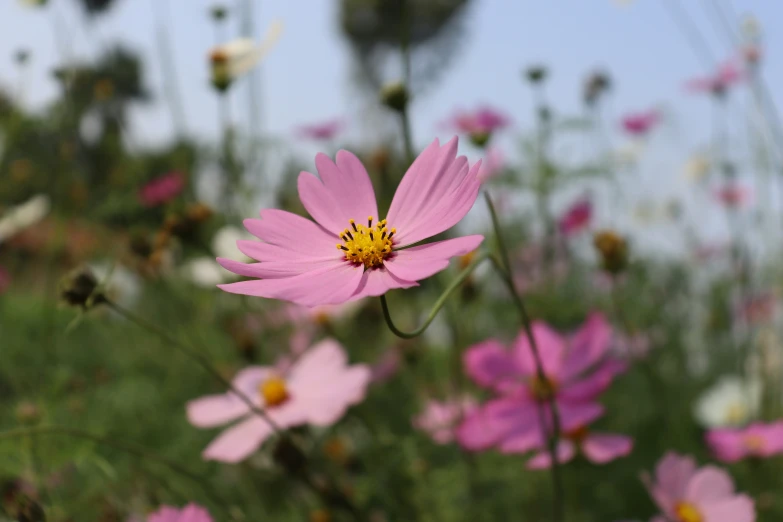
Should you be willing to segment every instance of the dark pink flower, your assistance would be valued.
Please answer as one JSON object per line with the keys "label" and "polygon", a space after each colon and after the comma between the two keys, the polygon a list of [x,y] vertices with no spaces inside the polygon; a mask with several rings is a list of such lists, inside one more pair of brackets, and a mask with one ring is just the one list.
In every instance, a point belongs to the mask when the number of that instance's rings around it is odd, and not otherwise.
{"label": "dark pink flower", "polygon": [[658,123],[660,118],[660,113],[656,110],[649,110],[644,112],[628,114],[622,118],[621,123],[624,130],[629,134],[636,136],[642,136],[647,134],[652,129],[654,125]]}
{"label": "dark pink flower", "polygon": [[11,277],[9,273],[0,265],[0,294],[4,293],[7,290],[11,283]]}
{"label": "dark pink flower", "polygon": [[715,197],[720,203],[729,208],[739,208],[749,204],[752,196],[751,190],[735,182],[729,182],[715,190]]}
{"label": "dark pink flower", "polygon": [[344,121],[341,119],[335,119],[315,124],[301,126],[298,130],[298,135],[304,138],[315,140],[328,141],[334,139],[338,133],[344,129],[345,125]]}
{"label": "dark pink flower", "polygon": [[705,77],[695,78],[686,83],[686,88],[692,92],[721,93],[744,79],[744,75],[736,61],[730,60],[721,65],[713,75]]}
{"label": "dark pink flower", "polygon": [[[628,455],[633,447],[633,440],[626,435],[593,432],[586,426],[565,433],[558,444],[557,451],[558,462],[564,463],[570,461],[580,452],[587,460],[595,464],[605,464],[611,461]],[[552,461],[550,454],[544,448],[545,444],[540,444],[538,452],[527,463],[528,469],[543,469],[551,467]]]}
{"label": "dark pink flower", "polygon": [[413,426],[418,429],[427,433],[437,444],[448,444],[454,440],[456,427],[464,416],[473,411],[477,405],[473,398],[466,397],[459,399],[451,399],[446,401],[428,400],[424,410],[413,419]]}
{"label": "dark pink flower", "polygon": [[761,458],[766,458],[783,453],[783,421],[778,421],[770,424],[756,423],[741,429],[715,429],[708,432],[705,438],[708,445],[718,460],[730,463],[750,457]]}
{"label": "dark pink flower", "polygon": [[191,503],[180,509],[170,506],[163,506],[157,511],[147,516],[147,522],[213,522],[212,518],[206,509],[195,504]]}
{"label": "dark pink flower", "polygon": [[669,452],[658,464],[654,478],[645,473],[642,478],[655,502],[662,511],[663,516],[653,520],[668,522],[755,522],[756,518],[753,500],[747,495],[736,493],[732,479],[726,471],[710,465],[697,470],[694,458]]}
{"label": "dark pink flower", "polygon": [[145,184],[141,189],[139,193],[139,197],[143,205],[149,207],[158,206],[168,202],[174,199],[181,193],[185,186],[185,176],[179,172],[170,172]]}
{"label": "dark pink flower", "polygon": [[473,111],[457,111],[453,117],[449,126],[458,132],[469,135],[488,134],[508,126],[510,122],[509,118],[501,112],[487,106],[485,106]]}
{"label": "dark pink flower", "polygon": [[466,417],[458,430],[458,440],[465,449],[480,450],[496,447],[507,453],[526,452],[539,444],[543,430],[550,427],[540,425],[539,408],[543,406],[546,411],[545,420],[549,417],[548,404],[550,399],[554,399],[560,418],[562,430],[569,431],[582,427],[603,414],[603,408],[594,401],[611,383],[616,376],[625,370],[625,365],[616,359],[607,356],[611,337],[611,328],[602,314],[594,313],[570,339],[565,339],[541,322],[533,323],[533,333],[541,357],[545,375],[543,381],[537,374],[527,336],[522,331],[509,352],[499,341],[489,340],[473,346],[465,353],[464,362],[467,373],[476,384],[493,390],[501,396],[486,403]]}
{"label": "dark pink flower", "polygon": [[561,233],[565,236],[571,236],[587,228],[590,224],[593,212],[593,208],[592,203],[588,197],[582,197],[568,207],[558,221],[558,226]]}
{"label": "dark pink flower", "polygon": [[[234,387],[257,407],[263,409],[276,426],[283,429],[306,424],[329,426],[338,421],[351,406],[363,401],[370,378],[370,369],[365,365],[348,365],[347,356],[343,347],[333,340],[327,338],[316,345],[289,366],[285,373],[278,368],[255,366],[247,368],[238,373],[233,382]],[[232,392],[224,394],[207,396],[187,403],[187,413],[190,423],[196,427],[211,428],[237,421],[211,443],[203,452],[204,459],[232,463],[240,462],[254,453],[273,432],[273,428],[265,419],[254,413],[242,399]]]}

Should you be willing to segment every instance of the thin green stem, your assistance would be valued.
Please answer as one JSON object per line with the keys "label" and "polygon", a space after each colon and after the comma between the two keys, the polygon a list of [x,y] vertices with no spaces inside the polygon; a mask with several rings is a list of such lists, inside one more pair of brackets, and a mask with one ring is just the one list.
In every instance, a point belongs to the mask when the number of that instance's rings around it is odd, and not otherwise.
{"label": "thin green stem", "polygon": [[244,402],[251,411],[266,421],[273,430],[278,433],[282,432],[281,428],[276,424],[264,410],[260,408],[249,398],[241,391],[236,388],[231,382],[222,376],[219,372],[204,355],[176,339],[163,329],[152,323],[138,316],[132,312],[112,301],[107,299],[106,304],[111,308],[124,317],[138,326],[153,333],[168,344],[172,345],[203,368],[214,378]]}
{"label": "thin green stem", "polygon": [[62,426],[39,426],[30,428],[19,428],[0,432],[0,440],[50,435],[63,435],[88,440],[114,448],[134,455],[146,460],[161,464],[197,483],[213,501],[227,509],[227,504],[223,499],[215,495],[213,486],[203,477],[193,472],[176,462],[134,443],[115,439],[111,437],[95,434],[81,429]]}
{"label": "thin green stem", "polygon": [[387,301],[385,295],[380,296],[384,317],[391,331],[400,338],[411,339],[421,335],[428,328],[439,312],[441,308],[445,305],[449,297],[470,275],[476,267],[488,257],[488,253],[482,252],[475,257],[471,262],[448,286],[434,304],[424,323],[420,327],[413,331],[407,332],[402,331],[396,327],[391,317]]}
{"label": "thin green stem", "polygon": [[[531,351],[535,364],[537,378],[542,382],[548,382],[538,347],[532,329],[532,324],[524,302],[514,283],[510,268],[510,260],[506,246],[502,236],[499,222],[494,205],[489,194],[485,191],[485,198],[490,212],[497,243],[500,259],[496,256],[491,257],[493,264],[507,287],[519,312],[520,317]],[[541,402],[536,403],[539,405],[538,411],[548,450],[552,463],[551,471],[553,494],[552,502],[553,522],[559,522],[563,520],[564,494],[557,449],[561,431],[560,420],[554,394],[548,394],[547,402],[552,418],[552,434],[548,434],[545,411]]]}

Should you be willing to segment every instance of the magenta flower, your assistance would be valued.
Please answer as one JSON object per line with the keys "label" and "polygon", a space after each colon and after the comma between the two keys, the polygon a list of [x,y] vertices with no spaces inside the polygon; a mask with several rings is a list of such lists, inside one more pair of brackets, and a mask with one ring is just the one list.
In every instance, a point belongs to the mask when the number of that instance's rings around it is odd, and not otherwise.
{"label": "magenta flower", "polygon": [[338,133],[342,131],[345,126],[343,119],[334,119],[325,122],[309,125],[300,126],[298,130],[298,135],[304,138],[315,140],[326,141],[334,139]]}
{"label": "magenta flower", "polygon": [[298,178],[299,197],[315,222],[283,210],[269,209],[261,211],[261,219],[247,219],[244,223],[247,229],[262,241],[237,241],[238,249],[259,263],[247,264],[221,258],[217,259],[223,267],[239,275],[260,279],[218,286],[228,292],[290,301],[307,306],[337,304],[367,296],[379,296],[391,289],[418,286],[417,281],[431,276],[447,267],[451,257],[463,255],[477,248],[484,238],[480,234],[409,247],[455,226],[472,207],[478,195],[480,161],[471,167],[464,156],[456,157],[458,141],[455,137],[442,147],[437,139],[422,152],[407,171],[394,196],[386,219],[377,221],[378,211],[372,184],[366,170],[356,156],[346,151],[338,151],[335,164],[324,154],[316,155],[316,164],[320,177],[303,171]]}
{"label": "magenta flower", "polygon": [[715,197],[719,203],[729,208],[739,208],[749,204],[752,197],[752,192],[748,188],[734,182],[729,182],[715,190]]}
{"label": "magenta flower", "polygon": [[576,430],[602,415],[603,409],[595,400],[626,367],[622,362],[607,356],[611,337],[611,327],[601,313],[593,313],[571,339],[566,340],[540,321],[533,324],[533,332],[542,360],[545,376],[543,380],[538,377],[527,337],[522,331],[510,351],[505,350],[499,341],[489,340],[473,346],[465,353],[464,362],[466,371],[476,384],[493,390],[502,396],[486,403],[467,417],[458,429],[457,439],[465,449],[480,450],[496,447],[507,453],[523,453],[538,446],[544,429],[549,430],[550,425],[542,426],[538,410],[543,406],[546,411],[544,420],[549,422],[548,402],[551,398],[555,401],[563,431]]}
{"label": "magenta flower", "polygon": [[744,75],[736,62],[732,61],[728,61],[721,65],[713,75],[705,77],[695,78],[686,83],[686,87],[690,92],[705,93],[721,93],[744,79]]}
{"label": "magenta flower", "polygon": [[424,410],[414,418],[412,423],[415,428],[425,432],[438,444],[448,444],[454,440],[456,428],[462,418],[474,410],[477,405],[472,398],[467,397],[460,399],[453,399],[445,401],[429,400],[426,404]]}
{"label": "magenta flower", "polygon": [[183,190],[185,186],[185,178],[183,174],[179,172],[170,172],[145,184],[139,191],[139,196],[140,200],[144,206],[151,207],[162,205],[176,198]]}
{"label": "magenta flower", "polygon": [[629,134],[635,136],[644,136],[659,122],[660,116],[659,112],[656,110],[651,110],[643,112],[628,114],[622,118],[621,123],[624,130]]}
{"label": "magenta flower", "polygon": [[565,236],[571,236],[587,228],[590,224],[592,218],[593,210],[592,203],[589,198],[585,196],[577,200],[569,207],[565,211],[558,221],[558,227],[561,233]]}
{"label": "magenta flower", "polygon": [[655,502],[662,512],[662,516],[654,518],[654,522],[754,522],[756,518],[753,501],[748,495],[735,493],[733,481],[727,472],[713,466],[706,466],[697,470],[695,460],[691,457],[683,456],[670,452],[658,463],[654,479],[645,473],[642,478]]}
{"label": "magenta flower", "polygon": [[[558,444],[557,451],[558,462],[565,463],[573,459],[580,452],[587,460],[595,464],[605,464],[611,461],[628,455],[633,447],[633,441],[630,437],[618,434],[598,433],[593,432],[586,426],[565,433]],[[528,469],[545,469],[551,467],[552,461],[550,454],[543,450],[545,443],[539,445],[539,452],[527,462]]]}
{"label": "magenta flower", "polygon": [[446,126],[455,130],[459,133],[464,134],[469,136],[474,144],[481,146],[485,145],[492,133],[508,126],[510,122],[507,116],[492,108],[485,106],[471,112],[457,111]]}
{"label": "magenta flower", "polygon": [[[335,340],[327,339],[318,343],[293,364],[287,373],[283,374],[272,367],[251,366],[238,373],[233,382],[234,387],[252,401],[257,407],[262,408],[278,427],[285,428],[306,424],[321,426],[332,425],[343,416],[349,406],[363,401],[370,378],[370,369],[365,365],[348,365],[345,350]],[[235,393],[207,396],[187,403],[187,413],[190,423],[197,427],[210,428],[238,420],[235,425],[225,431],[202,452],[205,459],[231,463],[242,461],[256,451],[274,431],[268,422],[252,411]]]}
{"label": "magenta flower", "polygon": [[717,429],[709,431],[706,435],[706,442],[718,460],[725,462],[732,463],[749,457],[766,458],[783,453],[783,421],[778,421],[770,424],[756,423],[741,429]]}
{"label": "magenta flower", "polygon": [[192,503],[180,509],[169,506],[162,506],[157,512],[148,515],[147,522],[213,522],[213,518],[210,515],[207,510],[202,507]]}

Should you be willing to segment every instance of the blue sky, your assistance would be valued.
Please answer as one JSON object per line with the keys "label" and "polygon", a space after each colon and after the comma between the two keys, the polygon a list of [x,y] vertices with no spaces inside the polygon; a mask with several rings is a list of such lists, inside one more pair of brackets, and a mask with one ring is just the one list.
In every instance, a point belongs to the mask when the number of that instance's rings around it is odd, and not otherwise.
{"label": "blue sky", "polygon": [[[560,113],[578,113],[581,109],[580,87],[586,74],[597,67],[610,71],[615,85],[609,110],[614,121],[625,111],[641,110],[663,103],[672,117],[656,139],[665,152],[646,164],[640,183],[643,189],[664,184],[677,191],[679,174],[672,174],[695,147],[708,145],[710,133],[710,102],[684,92],[683,83],[690,77],[709,72],[709,65],[695,53],[663,7],[668,2],[681,2],[706,39],[715,61],[724,59],[734,51],[707,7],[711,2],[729,6],[737,16],[752,12],[762,24],[766,54],[763,71],[773,95],[783,92],[783,67],[774,52],[783,48],[783,3],[767,0],[637,0],[623,3],[617,0],[474,0],[466,19],[467,32],[460,55],[437,86],[413,104],[415,142],[421,147],[436,136],[449,137],[439,125],[453,109],[488,103],[510,112],[517,130],[531,127],[531,94],[520,78],[523,67],[540,62],[552,69],[547,96]],[[0,31],[6,56],[0,56],[0,83],[13,88],[19,83],[11,56],[18,47],[32,50],[33,60],[23,93],[25,103],[35,109],[54,96],[56,86],[48,72],[66,56],[89,60],[100,46],[118,39],[129,44],[147,58],[149,85],[158,102],[134,111],[132,124],[136,143],[155,144],[172,137],[172,122],[164,100],[154,30],[162,8],[169,11],[168,35],[173,46],[182,102],[186,110],[189,133],[209,140],[217,135],[217,104],[208,83],[205,55],[214,42],[214,32],[206,12],[213,2],[202,0],[118,0],[114,12],[95,23],[86,22],[70,0],[51,0],[46,10],[27,9],[15,0],[5,0],[0,3]],[[260,69],[263,124],[265,132],[289,137],[296,126],[337,116],[360,117],[362,110],[351,87],[349,50],[337,31],[337,2],[324,0],[257,1],[255,11],[259,34],[275,18],[286,24],[283,35]],[[53,32],[56,17],[67,30],[67,45],[59,44]],[[746,101],[735,96],[733,108],[738,116]],[[745,124],[738,119],[731,124],[738,135]],[[355,127],[349,138],[360,139],[362,134]],[[242,114],[239,95],[233,114]]]}

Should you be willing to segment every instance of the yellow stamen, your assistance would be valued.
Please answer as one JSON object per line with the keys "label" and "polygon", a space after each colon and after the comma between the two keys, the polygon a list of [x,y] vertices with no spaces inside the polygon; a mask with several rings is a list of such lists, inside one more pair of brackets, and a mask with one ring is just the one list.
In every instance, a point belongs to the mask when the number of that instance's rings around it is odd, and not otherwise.
{"label": "yellow stamen", "polygon": [[375,268],[381,266],[384,260],[392,254],[393,246],[392,236],[396,233],[396,229],[388,230],[386,220],[381,220],[373,227],[373,217],[369,215],[366,226],[358,224],[353,220],[349,220],[350,228],[346,228],[339,236],[343,243],[337,244],[337,248],[344,252],[345,259],[357,265],[363,264],[365,268]]}
{"label": "yellow stamen", "polygon": [[535,398],[540,401],[545,401],[551,398],[555,393],[557,389],[557,384],[554,380],[547,378],[542,379],[536,376],[529,381],[530,390]]}
{"label": "yellow stamen", "polygon": [[764,439],[758,435],[746,435],[743,440],[744,445],[749,451],[759,453],[764,449],[765,443]]}
{"label": "yellow stamen", "polygon": [[674,512],[679,522],[703,522],[703,518],[701,514],[693,504],[682,502],[678,502],[675,506]]}
{"label": "yellow stamen", "polygon": [[284,380],[278,377],[271,377],[259,385],[258,390],[267,407],[272,407],[277,406],[285,402],[289,397]]}

